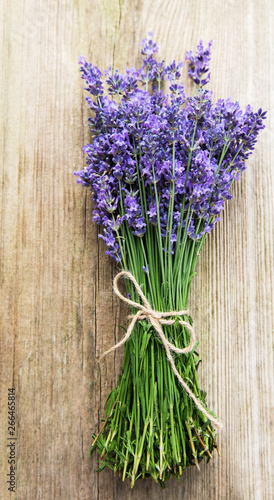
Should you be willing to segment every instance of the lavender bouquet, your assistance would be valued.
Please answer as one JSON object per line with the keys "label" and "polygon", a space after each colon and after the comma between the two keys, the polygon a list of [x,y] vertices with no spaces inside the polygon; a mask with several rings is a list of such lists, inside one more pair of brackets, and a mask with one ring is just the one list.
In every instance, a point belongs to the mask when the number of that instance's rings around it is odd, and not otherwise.
{"label": "lavender bouquet", "polygon": [[[80,57],[82,76],[93,99],[86,97],[93,116],[88,120],[93,140],[83,148],[86,154],[86,168],[75,173],[80,183],[91,188],[94,204],[93,219],[104,228],[100,236],[106,243],[107,253],[117,262],[122,270],[114,280],[114,290],[121,299],[129,303],[131,314],[131,321],[125,336],[111,351],[125,343],[124,362],[117,386],[111,391],[105,405],[106,416],[101,430],[94,438],[91,453],[97,448],[101,458],[100,472],[106,465],[121,474],[123,480],[129,476],[132,488],[138,477],[152,476],[162,487],[170,476],[180,477],[186,466],[197,465],[204,458],[211,459],[214,447],[219,452],[214,429],[220,425],[213,412],[206,407],[206,392],[200,389],[197,374],[199,359],[192,321],[187,310],[190,288],[198,258],[206,237],[219,219],[226,200],[232,198],[231,185],[246,167],[245,162],[252,151],[266,114],[260,108],[256,113],[249,105],[243,112],[238,103],[229,99],[212,102],[212,93],[204,88],[210,79],[209,64],[211,53],[211,41],[205,50],[200,40],[196,55],[187,52],[188,74],[194,83],[194,94],[188,98],[182,85],[180,70],[183,64],[158,62],[155,56],[159,49],[150,36],[142,42],[143,65],[140,70],[128,69],[124,75],[109,70],[105,72],[106,92],[100,70]],[[124,276],[128,296],[123,296],[118,287],[118,280]]]}

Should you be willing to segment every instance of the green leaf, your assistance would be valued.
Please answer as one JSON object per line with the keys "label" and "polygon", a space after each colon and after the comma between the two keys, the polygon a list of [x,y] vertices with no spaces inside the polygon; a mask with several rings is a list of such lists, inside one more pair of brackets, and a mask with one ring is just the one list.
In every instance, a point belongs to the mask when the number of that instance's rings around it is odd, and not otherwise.
{"label": "green leaf", "polygon": [[198,341],[194,346],[190,352],[186,354],[189,356],[191,356],[194,352],[198,355],[198,353],[195,352],[196,351],[196,349],[200,343],[200,341]]}
{"label": "green leaf", "polygon": [[104,470],[104,468],[108,465],[107,462],[103,462],[101,466],[98,468],[97,472],[102,472],[100,471]]}
{"label": "green leaf", "polygon": [[105,403],[104,408],[106,415],[108,416],[112,408],[117,397],[117,395],[119,391],[119,387],[115,387],[109,394]]}

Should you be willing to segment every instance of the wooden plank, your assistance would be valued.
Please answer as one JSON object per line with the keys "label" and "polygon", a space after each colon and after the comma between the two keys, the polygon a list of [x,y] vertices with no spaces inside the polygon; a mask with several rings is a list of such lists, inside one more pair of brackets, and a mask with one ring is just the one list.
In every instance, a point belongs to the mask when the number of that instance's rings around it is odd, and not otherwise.
{"label": "wooden plank", "polygon": [[176,499],[269,499],[274,497],[271,444],[273,440],[273,359],[271,350],[273,334],[271,318],[273,294],[273,119],[270,113],[247,171],[233,190],[234,198],[226,208],[220,224],[210,236],[202,253],[193,287],[190,305],[200,343],[199,349],[203,361],[200,374],[202,387],[207,390],[209,406],[215,410],[225,424],[219,438],[223,456],[198,470],[187,470],[181,483],[171,480],[163,492],[150,480],[137,482],[133,492],[109,471],[96,474],[96,457],[89,458],[92,432],[99,429],[104,399],[117,380],[123,356],[122,349],[99,366],[96,358],[120,336],[117,325],[126,321],[126,310],[112,295],[112,280],[117,269],[104,254],[104,244],[97,239],[97,228],[92,221],[90,193],[75,184],[72,172],[84,166],[82,147],[88,139],[86,106],[77,66],[78,54],[84,54],[103,69],[113,64],[120,69],[139,64],[138,45],[150,30],[154,31],[163,59],[183,58],[186,50],[194,50],[199,39],[214,41],[211,87],[216,98],[232,96],[244,106],[248,103],[272,111],[274,9],[272,0],[191,1],[83,0],[1,2],[1,156],[1,411],[0,424],[1,464],[0,498],[12,498],[7,489],[7,389],[13,385],[16,390],[16,464],[17,498],[108,500],[149,498]]}

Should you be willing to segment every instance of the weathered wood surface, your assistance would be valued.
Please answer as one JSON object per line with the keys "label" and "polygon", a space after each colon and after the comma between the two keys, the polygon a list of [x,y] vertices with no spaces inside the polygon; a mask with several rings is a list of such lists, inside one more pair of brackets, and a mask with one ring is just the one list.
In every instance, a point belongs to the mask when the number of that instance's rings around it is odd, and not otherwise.
{"label": "weathered wood surface", "polygon": [[[186,0],[182,1],[138,0],[3,0],[0,7],[1,37],[1,293],[1,471],[0,498],[102,500],[141,499],[273,499],[273,374],[271,304],[273,286],[273,221],[272,217],[273,147],[274,9],[273,0]],[[154,31],[163,58],[178,60],[202,38],[206,42],[213,38],[212,84],[216,97],[228,97],[269,110],[268,120],[247,170],[233,191],[235,196],[223,214],[221,223],[210,236],[200,258],[197,276],[194,281],[190,305],[201,344],[199,348],[203,362],[200,374],[202,387],[208,391],[208,402],[225,424],[218,437],[223,455],[197,470],[187,470],[180,483],[171,480],[164,491],[151,481],[139,482],[133,491],[107,470],[98,475],[95,455],[89,459],[92,431],[99,429],[103,403],[119,372],[123,353],[118,352],[99,366],[95,358],[118,339],[117,324],[125,321],[125,311],[112,294],[112,278],[117,269],[104,254],[104,246],[97,238],[97,227],[92,221],[90,193],[76,184],[73,172],[84,164],[82,147],[88,138],[86,105],[77,65],[78,54],[83,54],[103,69],[112,64],[118,68],[139,64],[138,44],[150,30]],[[7,492],[7,388],[16,387],[16,418],[17,432],[16,455],[17,496]]]}

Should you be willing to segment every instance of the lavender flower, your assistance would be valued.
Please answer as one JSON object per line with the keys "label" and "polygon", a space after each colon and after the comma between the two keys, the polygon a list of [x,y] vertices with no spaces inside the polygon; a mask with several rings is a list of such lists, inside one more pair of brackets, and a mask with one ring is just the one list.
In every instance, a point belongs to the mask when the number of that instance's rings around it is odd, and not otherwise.
{"label": "lavender flower", "polygon": [[103,86],[101,78],[102,74],[101,71],[94,65],[93,67],[92,63],[88,64],[83,56],[79,56],[79,64],[81,65],[80,70],[83,74],[82,73],[82,78],[85,79],[88,86],[84,88],[88,91],[94,96],[99,96],[103,94]]}
{"label": "lavender flower", "polygon": [[[196,55],[188,52],[185,59],[189,62],[189,75],[200,88],[197,94],[191,97],[185,95],[180,72],[182,62],[165,65],[163,61],[159,64],[155,57],[159,48],[150,35],[150,39],[144,39],[142,45],[143,64],[140,70],[132,68],[122,75],[115,71],[112,75],[110,67],[106,72],[107,94],[103,90],[102,74],[97,67],[80,58],[80,69],[87,84],[86,88],[95,98],[95,102],[88,98],[88,103],[94,114],[89,123],[94,137],[92,143],[85,146],[86,166],[84,170],[75,172],[82,184],[91,188],[94,202],[94,220],[107,228],[102,236],[108,247],[107,253],[117,260],[123,255],[117,249],[122,240],[122,236],[128,227],[134,236],[144,236],[149,226],[160,226],[162,239],[169,239],[169,245],[162,244],[166,252],[172,253],[177,243],[181,245],[185,227],[189,238],[199,240],[206,233],[211,231],[224,207],[225,201],[231,198],[231,185],[245,168],[246,160],[253,150],[266,113],[260,109],[255,113],[249,105],[243,112],[238,103],[229,99],[212,102],[212,93],[201,88],[209,81],[209,67],[212,41],[205,50],[201,40],[198,45]],[[161,83],[165,78],[169,83],[169,92],[165,95],[159,86],[151,93],[138,87],[138,83]],[[120,220],[119,225],[113,226],[113,217]]]}
{"label": "lavender flower", "polygon": [[[150,35],[142,41],[143,64],[140,69],[127,69],[125,75],[108,68],[103,82],[101,71],[81,57],[79,61],[86,90],[92,95],[86,99],[92,115],[89,119],[91,142],[85,145],[86,167],[76,173],[78,182],[90,187],[94,203],[93,220],[102,227],[100,238],[106,243],[107,253],[125,270],[133,274],[152,308],[157,311],[186,311],[191,283],[200,251],[207,235],[219,220],[226,201],[232,198],[231,187],[246,167],[246,161],[253,150],[266,115],[261,109],[256,112],[249,106],[243,111],[238,102],[220,99],[214,104],[211,92],[203,89],[210,79],[209,69],[212,41],[205,50],[200,40],[196,54],[187,53],[188,73],[196,85],[194,95],[187,97],[181,78],[182,62],[172,61],[169,65],[157,60],[158,46]],[[213,427],[196,406],[189,401],[181,385],[175,379],[163,346],[142,311],[126,344],[123,371],[117,387],[113,389],[106,403],[106,420],[93,445],[92,452],[96,446],[103,457],[102,469],[106,465],[122,474],[122,478],[130,477],[132,486],[138,477],[149,474],[162,485],[171,475],[179,477],[187,466],[196,464],[206,456],[210,457],[217,442]],[[206,407],[205,393],[200,390],[197,380],[197,354],[194,349],[186,355],[176,356],[176,368]],[[185,323],[176,319],[171,329],[168,319],[161,321],[164,335],[177,346],[185,349],[190,339]],[[130,281],[127,285],[128,295],[136,306],[141,297]]]}
{"label": "lavender flower", "polygon": [[[209,69],[209,64],[211,56],[211,51],[212,41],[210,41],[207,49],[204,49],[202,40],[201,39],[197,47],[197,51],[195,56],[193,56],[192,51],[187,52],[186,58],[189,62],[189,66],[188,75],[192,78],[195,83],[201,87],[205,85],[209,82],[210,78],[210,74],[208,73]],[[207,74],[206,78],[202,77]]]}

